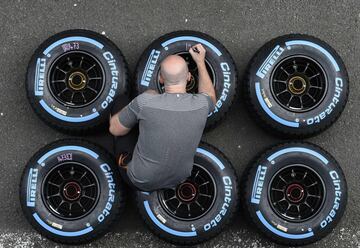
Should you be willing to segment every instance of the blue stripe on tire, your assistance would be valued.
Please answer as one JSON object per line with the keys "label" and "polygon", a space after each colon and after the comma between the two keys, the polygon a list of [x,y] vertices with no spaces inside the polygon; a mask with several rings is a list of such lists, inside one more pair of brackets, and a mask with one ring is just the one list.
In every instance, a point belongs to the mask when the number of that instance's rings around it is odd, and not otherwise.
{"label": "blue stripe on tire", "polygon": [[166,232],[175,236],[186,237],[192,237],[197,236],[197,232],[196,231],[186,232],[178,231],[170,228],[166,226],[157,219],[154,215],[150,208],[149,203],[148,201],[144,201],[144,206],[147,213],[151,220],[161,229]]}
{"label": "blue stripe on tire", "polygon": [[79,231],[71,232],[61,231],[54,228],[45,223],[38,215],[39,214],[35,213],[33,215],[34,218],[37,222],[39,224],[48,231],[52,233],[60,236],[69,237],[75,237],[83,235],[93,231],[93,227],[91,227],[91,226]]}
{"label": "blue stripe on tire", "polygon": [[256,95],[259,102],[264,111],[274,120],[279,123],[286,126],[298,128],[300,123],[288,121],[281,118],[274,114],[269,108],[266,104],[261,94],[260,88],[260,84],[261,83],[257,82],[255,84]]}
{"label": "blue stripe on tire", "polygon": [[58,119],[68,122],[76,123],[88,121],[93,119],[99,116],[99,114],[97,111],[89,115],[81,117],[71,117],[62,115],[58,113],[52,109],[47,105],[43,99],[38,103],[48,112],[48,113]]}
{"label": "blue stripe on tire", "polygon": [[281,231],[275,228],[263,217],[262,213],[258,210],[256,213],[259,219],[267,229],[271,231],[273,233],[281,237],[289,239],[303,239],[308,238],[314,236],[314,233],[311,231],[307,233],[301,234],[289,234]]}
{"label": "blue stripe on tire", "polygon": [[312,47],[322,52],[330,61],[333,65],[336,71],[340,71],[340,69],[336,61],[332,55],[329,52],[319,45],[315,43],[309,41],[303,40],[295,40],[286,42],[285,43],[286,46],[297,45],[304,45]]}
{"label": "blue stripe on tire", "polygon": [[207,46],[213,50],[218,56],[221,56],[222,54],[219,49],[214,46],[214,45],[207,41],[201,38],[192,36],[181,36],[179,37],[173,38],[162,43],[161,45],[164,47],[165,47],[175,42],[188,40],[198,42],[203,44]]}
{"label": "blue stripe on tire", "polygon": [[197,148],[196,152],[202,154],[206,156],[212,160],[218,165],[221,170],[224,170],[225,166],[224,165],[218,158],[211,153],[207,151],[202,148]]}
{"label": "blue stripe on tire", "polygon": [[324,164],[328,164],[329,161],[322,155],[319,153],[310,149],[302,147],[293,147],[289,148],[285,148],[281,150],[276,152],[267,158],[268,161],[272,161],[279,156],[285,154],[285,153],[296,152],[300,152],[309,154],[317,158],[323,162]]}
{"label": "blue stripe on tire", "polygon": [[43,54],[46,55],[53,49],[58,46],[64,43],[69,42],[74,42],[78,41],[90,43],[101,49],[105,46],[101,43],[91,38],[79,36],[72,36],[74,37],[69,37],[61,39],[53,43],[48,47],[44,50]]}
{"label": "blue stripe on tire", "polygon": [[52,150],[43,155],[37,162],[39,163],[37,164],[42,164],[48,157],[56,153],[64,151],[68,151],[72,150],[79,151],[83,152],[91,156],[96,159],[98,159],[99,155],[91,150],[84,147],[78,146],[61,146],[63,147],[59,147]]}

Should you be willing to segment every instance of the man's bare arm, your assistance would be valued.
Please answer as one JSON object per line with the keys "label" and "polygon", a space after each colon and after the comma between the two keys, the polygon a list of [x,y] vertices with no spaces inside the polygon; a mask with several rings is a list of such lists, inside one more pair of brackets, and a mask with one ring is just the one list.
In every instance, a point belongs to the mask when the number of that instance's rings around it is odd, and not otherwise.
{"label": "man's bare arm", "polygon": [[[138,102],[142,95],[140,95],[134,99],[126,106],[120,111],[110,118],[109,132],[113,135],[116,136],[123,136],[130,132],[131,128],[137,123],[138,123],[138,116],[140,112],[140,108]],[[148,90],[143,93],[144,94],[158,94],[158,92],[154,90]]]}
{"label": "man's bare arm", "polygon": [[127,134],[131,129],[126,127],[120,123],[119,116],[120,111],[110,118],[110,122],[109,131],[112,135],[117,136],[123,136]]}
{"label": "man's bare arm", "polygon": [[210,77],[206,68],[205,59],[206,50],[205,49],[201,44],[198,44],[192,47],[191,47],[189,51],[192,57],[196,63],[198,68],[199,81],[199,85],[198,87],[199,93],[205,93],[210,96],[210,97],[214,104],[216,104],[216,95],[214,87]]}

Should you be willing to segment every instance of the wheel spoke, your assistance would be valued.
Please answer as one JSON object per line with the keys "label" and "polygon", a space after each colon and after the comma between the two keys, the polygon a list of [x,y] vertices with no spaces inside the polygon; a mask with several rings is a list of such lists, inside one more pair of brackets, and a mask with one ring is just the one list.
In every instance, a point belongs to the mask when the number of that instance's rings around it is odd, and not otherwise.
{"label": "wheel spoke", "polygon": [[87,171],[85,171],[82,175],[79,180],[81,180],[87,173]]}
{"label": "wheel spoke", "polygon": [[195,175],[194,178],[194,179],[198,177],[200,171],[198,170]]}
{"label": "wheel spoke", "polygon": [[272,188],[270,189],[276,191],[280,192],[284,192],[286,190],[284,189]]}
{"label": "wheel spoke", "polygon": [[68,63],[67,64],[71,67],[69,68],[73,68],[73,63],[70,58],[71,57],[67,57]]}
{"label": "wheel spoke", "polygon": [[199,193],[199,197],[200,196],[211,198],[212,196],[207,194],[201,193]]}
{"label": "wheel spoke", "polygon": [[309,63],[307,63],[305,69],[304,68],[303,73],[305,73],[309,66]]}
{"label": "wheel spoke", "polygon": [[90,81],[91,80],[100,80],[103,78],[101,77],[92,77],[87,79]]}
{"label": "wheel spoke", "polygon": [[163,201],[167,202],[174,199],[177,199],[175,194],[173,197],[166,199]]}
{"label": "wheel spoke", "polygon": [[291,75],[282,67],[281,66],[281,70],[284,71],[287,75],[287,76]]}
{"label": "wheel spoke", "polygon": [[276,82],[285,83],[286,85],[287,82],[283,80],[279,80],[275,79],[272,81]]}
{"label": "wheel spoke", "polygon": [[285,197],[283,197],[283,198],[275,202],[272,203],[275,205],[276,205],[281,202],[286,201]]}
{"label": "wheel spoke", "polygon": [[298,72],[298,69],[297,71],[298,67],[295,60],[293,62],[293,68],[295,72]]}
{"label": "wheel spoke", "polygon": [[91,67],[86,70],[88,72],[96,66],[96,64],[93,64]]}
{"label": "wheel spoke", "polygon": [[59,188],[60,186],[60,184],[56,184],[50,181],[47,183],[49,184]]}
{"label": "wheel spoke", "polygon": [[288,92],[288,90],[286,89],[276,94],[276,96],[278,96],[286,92]]}
{"label": "wheel spoke", "polygon": [[176,213],[178,209],[179,209],[182,204],[183,203],[179,201],[179,202],[174,212],[175,213]]}
{"label": "wheel spoke", "polygon": [[309,188],[314,186],[318,184],[318,182],[316,180],[315,182],[305,187]]}
{"label": "wheel spoke", "polygon": [[57,172],[62,179],[65,180],[65,179],[59,169]]}
{"label": "wheel spoke", "polygon": [[320,75],[320,73],[318,73],[314,75],[310,77],[309,78],[310,81],[311,79]]}
{"label": "wheel spoke", "polygon": [[291,171],[291,177],[294,178],[296,177],[296,174],[293,168]]}
{"label": "wheel spoke", "polygon": [[322,197],[318,195],[316,195],[308,194],[307,197],[320,198]]}
{"label": "wheel spoke", "polygon": [[288,182],[281,176],[279,176],[280,179],[287,184]]}
{"label": "wheel spoke", "polygon": [[75,202],[80,206],[81,209],[82,207],[82,211],[85,212],[86,212],[86,210],[83,206],[80,201]]}
{"label": "wheel spoke", "polygon": [[200,210],[204,210],[204,207],[196,200],[195,203],[202,209]]}
{"label": "wheel spoke", "polygon": [[90,187],[93,187],[97,185],[93,183],[88,185],[83,186],[83,189]]}
{"label": "wheel spoke", "polygon": [[207,181],[199,185],[199,187],[206,185],[210,183],[210,181]]}
{"label": "wheel spoke", "polygon": [[51,83],[61,83],[59,82],[65,83],[65,79],[61,80],[52,80]]}
{"label": "wheel spoke", "polygon": [[304,174],[303,179],[302,177],[303,181],[306,177],[308,173],[307,170]]}
{"label": "wheel spoke", "polygon": [[55,210],[58,211],[58,210],[62,205],[63,204],[66,202],[62,200],[58,206],[57,206]]}
{"label": "wheel spoke", "polygon": [[59,96],[68,90],[68,88],[64,88],[62,91],[57,94]]}
{"label": "wheel spoke", "polygon": [[322,90],[323,88],[324,87],[318,86],[316,86],[310,85],[309,88],[314,88]]}
{"label": "wheel spoke", "polygon": [[60,193],[55,193],[57,194],[49,195],[47,197],[48,199],[53,197],[60,196]]}
{"label": "wheel spoke", "polygon": [[316,102],[316,101],[313,96],[312,97],[309,93],[305,94],[307,95],[314,101],[312,102]]}
{"label": "wheel spoke", "polygon": [[79,63],[79,67],[81,68],[82,66],[82,62],[83,64],[84,57],[81,57],[81,59]]}
{"label": "wheel spoke", "polygon": [[290,209],[293,205],[287,202],[288,204],[288,206],[284,213],[286,214]]}
{"label": "wheel spoke", "polygon": [[310,208],[313,213],[314,209],[309,205],[307,201],[306,200],[303,204],[309,208],[309,210]]}
{"label": "wheel spoke", "polygon": [[87,101],[85,97],[83,92],[81,92],[81,96],[82,96],[84,102],[86,103]]}
{"label": "wheel spoke", "polygon": [[95,93],[96,93],[97,95],[98,91],[88,85],[87,88],[88,89],[89,89]]}
{"label": "wheel spoke", "polygon": [[73,99],[75,94],[75,92],[72,92],[71,99],[70,98],[70,103],[73,103]]}
{"label": "wheel spoke", "polygon": [[57,66],[56,69],[64,73],[65,74],[67,74],[67,71],[65,71]]}
{"label": "wheel spoke", "polygon": [[95,198],[88,196],[84,194],[84,195],[81,196],[89,199],[93,201],[95,201]]}
{"label": "wheel spoke", "polygon": [[187,205],[188,215],[190,218],[191,216],[190,204],[185,204]]}
{"label": "wheel spoke", "polygon": [[288,108],[294,96],[292,95],[291,95],[289,100],[288,101],[286,105],[287,105]]}
{"label": "wheel spoke", "polygon": [[298,96],[300,103],[301,109],[303,109],[304,108],[303,103],[302,96]]}

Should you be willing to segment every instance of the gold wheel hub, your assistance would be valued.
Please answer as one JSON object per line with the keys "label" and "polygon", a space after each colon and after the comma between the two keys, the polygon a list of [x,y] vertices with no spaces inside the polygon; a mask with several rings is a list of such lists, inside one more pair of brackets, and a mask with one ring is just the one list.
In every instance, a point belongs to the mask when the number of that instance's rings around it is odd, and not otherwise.
{"label": "gold wheel hub", "polygon": [[288,86],[289,90],[292,94],[299,95],[304,93],[307,87],[307,84],[305,79],[299,76],[295,76],[289,79]]}
{"label": "gold wheel hub", "polygon": [[68,83],[70,88],[74,90],[81,90],[85,88],[86,87],[87,79],[85,74],[81,72],[77,71],[72,73],[71,73],[68,79]]}

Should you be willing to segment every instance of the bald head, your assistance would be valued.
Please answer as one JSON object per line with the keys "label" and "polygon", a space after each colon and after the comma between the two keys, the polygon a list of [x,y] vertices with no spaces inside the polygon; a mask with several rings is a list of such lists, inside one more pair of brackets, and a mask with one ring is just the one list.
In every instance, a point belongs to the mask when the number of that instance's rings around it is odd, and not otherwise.
{"label": "bald head", "polygon": [[186,84],[187,82],[188,77],[189,73],[187,64],[183,58],[177,55],[169,55],[161,64],[161,71],[160,69],[161,76],[165,85],[169,85]]}

